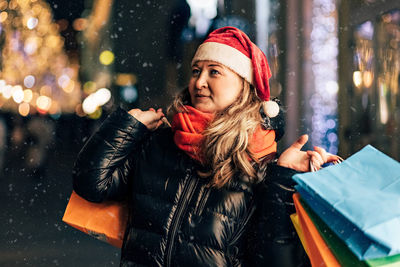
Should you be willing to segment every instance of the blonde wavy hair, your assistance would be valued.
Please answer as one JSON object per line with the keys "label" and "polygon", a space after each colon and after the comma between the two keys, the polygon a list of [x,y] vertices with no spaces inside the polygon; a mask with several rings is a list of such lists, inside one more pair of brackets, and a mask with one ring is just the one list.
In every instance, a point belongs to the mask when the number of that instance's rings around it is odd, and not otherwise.
{"label": "blonde wavy hair", "polygon": [[[209,185],[216,188],[220,188],[227,184],[233,177],[236,172],[241,172],[248,176],[254,181],[256,180],[256,170],[251,162],[259,162],[249,150],[249,138],[260,125],[262,120],[259,110],[262,101],[257,97],[254,87],[243,79],[243,90],[236,100],[224,110],[216,113],[214,119],[203,133],[204,139],[201,148],[202,155],[206,161],[205,164],[207,171],[201,172],[199,170],[199,175],[204,178],[211,178]],[[190,105],[190,96],[189,91],[187,88],[177,95],[168,110],[171,115],[185,110],[184,105]]]}

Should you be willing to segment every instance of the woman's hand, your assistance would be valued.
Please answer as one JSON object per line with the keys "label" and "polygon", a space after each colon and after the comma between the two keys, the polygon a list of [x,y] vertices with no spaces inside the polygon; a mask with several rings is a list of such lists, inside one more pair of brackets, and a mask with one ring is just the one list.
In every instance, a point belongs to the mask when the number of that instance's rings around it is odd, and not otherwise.
{"label": "woman's hand", "polygon": [[161,108],[156,111],[154,108],[150,108],[149,110],[145,111],[143,111],[139,109],[131,109],[128,113],[134,117],[139,121],[145,125],[150,131],[154,131],[155,130],[163,123],[162,118],[166,116],[163,113]]}
{"label": "woman's hand", "polygon": [[302,135],[298,140],[294,142],[291,146],[282,153],[278,160],[277,164],[281,166],[293,169],[297,171],[305,172],[310,171],[310,160],[316,168],[320,169],[322,165],[328,162],[336,161],[340,158],[327,152],[322,148],[318,147],[314,147],[314,151],[301,151],[301,148],[307,143],[308,139],[308,135]]}

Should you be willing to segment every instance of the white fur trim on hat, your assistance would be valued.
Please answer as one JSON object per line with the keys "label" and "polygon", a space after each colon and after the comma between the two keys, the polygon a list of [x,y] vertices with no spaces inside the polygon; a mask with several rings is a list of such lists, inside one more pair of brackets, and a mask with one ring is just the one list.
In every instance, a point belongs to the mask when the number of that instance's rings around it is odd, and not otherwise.
{"label": "white fur trim on hat", "polygon": [[232,70],[242,77],[251,84],[253,84],[253,73],[252,62],[250,58],[249,58],[238,50],[228,45],[223,44],[215,42],[207,42],[200,45],[197,50],[192,60],[192,66],[196,61],[207,60],[214,61],[224,65]]}

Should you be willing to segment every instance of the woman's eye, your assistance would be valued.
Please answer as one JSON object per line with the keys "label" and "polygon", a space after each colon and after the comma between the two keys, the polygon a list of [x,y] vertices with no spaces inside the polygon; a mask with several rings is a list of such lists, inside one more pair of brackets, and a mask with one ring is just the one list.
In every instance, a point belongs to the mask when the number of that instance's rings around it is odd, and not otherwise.
{"label": "woman's eye", "polygon": [[220,73],[220,72],[214,69],[209,72],[213,75],[221,74]]}
{"label": "woman's eye", "polygon": [[192,75],[195,76],[199,74],[200,72],[200,70],[198,69],[192,69]]}

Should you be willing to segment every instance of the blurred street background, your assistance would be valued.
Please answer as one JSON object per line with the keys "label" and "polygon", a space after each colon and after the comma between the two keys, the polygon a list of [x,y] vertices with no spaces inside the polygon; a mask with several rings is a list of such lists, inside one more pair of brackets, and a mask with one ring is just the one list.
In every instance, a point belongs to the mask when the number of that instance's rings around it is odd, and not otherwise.
{"label": "blurred street background", "polygon": [[159,107],[165,110],[175,95],[185,88],[190,72],[190,62],[196,48],[210,31],[223,26],[234,26],[246,32],[265,53],[271,66],[272,76],[270,81],[271,95],[280,99],[286,109],[286,134],[279,145],[281,149],[288,146],[300,135],[306,133],[311,137],[307,148],[317,145],[345,158],[369,143],[395,159],[400,160],[400,2],[396,0],[355,0],[349,1],[327,0],[172,0],[70,0],[0,0],[0,204],[0,266],[118,266],[120,253],[118,249],[84,234],[66,225],[61,220],[72,189],[71,172],[75,158],[86,140],[108,115],[119,105],[125,109]]}

